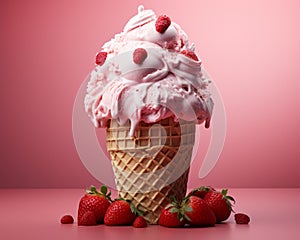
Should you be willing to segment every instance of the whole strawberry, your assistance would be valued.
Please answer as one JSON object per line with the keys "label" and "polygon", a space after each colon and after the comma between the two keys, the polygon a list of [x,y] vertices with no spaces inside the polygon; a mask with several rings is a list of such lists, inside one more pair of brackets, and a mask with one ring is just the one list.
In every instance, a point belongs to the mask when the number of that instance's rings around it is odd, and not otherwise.
{"label": "whole strawberry", "polygon": [[158,224],[165,227],[170,227],[174,228],[179,227],[183,227],[185,223],[184,219],[181,215],[180,210],[176,205],[170,204],[166,206],[162,211],[159,218]]}
{"label": "whole strawberry", "polygon": [[214,213],[210,207],[206,204],[204,200],[196,196],[191,196],[184,200],[186,202],[183,206],[185,210],[186,217],[188,220],[188,224],[192,226],[199,226],[203,227],[208,226],[214,226],[216,222],[216,218]]}
{"label": "whole strawberry", "polygon": [[234,198],[230,196],[227,195],[228,189],[224,189],[220,192],[216,191],[211,191],[206,194],[203,200],[204,200],[207,204],[213,211],[216,217],[217,224],[228,219],[232,211],[232,203],[230,202],[235,202]]}
{"label": "whole strawberry", "polygon": [[147,227],[147,223],[145,219],[141,216],[137,216],[139,217],[136,217],[133,223],[133,227],[138,228],[143,228]]}
{"label": "whole strawberry", "polygon": [[190,196],[196,196],[203,199],[208,192],[211,191],[216,191],[215,189],[209,186],[201,186],[199,187],[194,189],[187,195]]}
{"label": "whole strawberry", "polygon": [[108,208],[105,214],[104,220],[104,224],[110,226],[128,225],[132,225],[136,217],[137,211],[133,205],[128,201],[124,199],[116,199]]}
{"label": "whole strawberry", "polygon": [[185,218],[184,212],[181,207],[181,203],[177,201],[177,200],[175,197],[171,196],[170,199],[170,204],[167,205],[162,211],[159,218],[158,224],[165,227],[170,227],[174,228],[179,227],[183,227],[185,224]]}
{"label": "whole strawberry", "polygon": [[[106,186],[102,186],[100,190],[100,192],[93,186],[91,186],[90,190],[86,190],[86,194],[80,199],[78,210],[78,216],[77,221],[78,225],[87,225],[86,216],[84,220],[83,217],[87,212],[91,212],[87,215],[89,215],[89,219],[92,219],[91,214],[94,214],[95,218],[97,224],[103,223],[104,216],[107,209],[110,205],[110,198],[111,192],[107,193],[107,189]],[[93,224],[88,224],[88,225],[92,225]]]}

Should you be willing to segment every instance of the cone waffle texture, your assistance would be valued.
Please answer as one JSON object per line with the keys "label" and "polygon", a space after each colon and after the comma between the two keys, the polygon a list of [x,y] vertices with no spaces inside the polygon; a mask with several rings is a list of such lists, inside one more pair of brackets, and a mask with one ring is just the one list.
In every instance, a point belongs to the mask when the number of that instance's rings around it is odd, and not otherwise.
{"label": "cone waffle texture", "polygon": [[172,116],[155,123],[148,123],[140,122],[137,126],[133,137],[129,136],[130,126],[130,121],[121,127],[116,120],[112,120],[107,128],[107,134],[106,139],[108,152],[110,153],[116,184],[120,197],[131,200],[133,204],[145,213],[144,218],[151,224],[157,224],[161,210],[169,203],[169,197],[174,196],[179,200],[183,199],[186,193],[190,162],[195,138],[195,122],[175,121]]}

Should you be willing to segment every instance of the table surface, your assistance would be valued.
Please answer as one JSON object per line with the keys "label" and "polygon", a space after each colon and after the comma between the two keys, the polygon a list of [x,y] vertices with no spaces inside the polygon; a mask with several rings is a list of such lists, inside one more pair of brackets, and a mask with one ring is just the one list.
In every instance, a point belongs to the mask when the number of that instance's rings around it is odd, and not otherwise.
{"label": "table surface", "polygon": [[97,239],[107,239],[111,240],[130,239],[156,240],[161,239],[203,239],[207,240],[214,239],[230,240],[277,239],[299,239],[300,215],[300,189],[229,189],[230,195],[234,196],[236,200],[234,211],[247,213],[251,217],[251,221],[249,225],[241,225],[235,224],[233,214],[224,224],[218,224],[214,227],[206,228],[183,228],[179,229],[167,228],[155,225],[140,229],[134,228],[130,226],[117,227],[110,227],[102,225],[92,226],[77,226],[76,222],[70,225],[64,225],[60,224],[60,219],[63,214],[72,214],[76,220],[78,202],[84,192],[80,189],[0,189],[0,239],[12,240],[17,239],[26,239],[30,240],[41,239],[62,239],[67,240],[86,239],[90,240]]}

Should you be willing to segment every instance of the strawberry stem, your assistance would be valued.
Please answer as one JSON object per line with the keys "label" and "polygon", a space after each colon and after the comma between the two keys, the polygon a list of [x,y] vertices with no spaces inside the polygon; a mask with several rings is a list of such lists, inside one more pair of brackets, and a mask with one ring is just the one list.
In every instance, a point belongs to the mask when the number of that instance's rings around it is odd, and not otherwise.
{"label": "strawberry stem", "polygon": [[189,221],[190,221],[190,219],[186,214],[187,212],[191,212],[194,210],[189,206],[187,204],[189,200],[189,196],[185,197],[181,202],[178,202],[176,198],[172,196],[170,197],[171,203],[165,208],[168,209],[169,207],[169,211],[172,213],[177,213],[177,216],[178,220],[182,222],[185,219]]}
{"label": "strawberry stem", "polygon": [[[227,195],[228,191],[228,189],[222,189],[221,191],[222,197],[226,202],[232,212],[234,212],[233,207],[233,204],[236,204],[235,203],[235,199],[231,196]],[[232,201],[233,203],[232,205]]]}

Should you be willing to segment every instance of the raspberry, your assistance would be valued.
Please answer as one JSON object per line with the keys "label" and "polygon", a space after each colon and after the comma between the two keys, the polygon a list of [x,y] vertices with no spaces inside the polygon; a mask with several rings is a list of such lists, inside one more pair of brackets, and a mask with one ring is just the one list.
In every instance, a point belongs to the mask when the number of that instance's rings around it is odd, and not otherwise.
{"label": "raspberry", "polygon": [[64,215],[60,220],[61,223],[64,224],[72,224],[74,221],[73,217],[70,215]]}
{"label": "raspberry", "polygon": [[248,224],[250,221],[250,219],[248,215],[242,213],[238,213],[234,215],[235,220],[237,224]]}
{"label": "raspberry", "polygon": [[192,59],[196,61],[200,61],[199,60],[197,56],[193,51],[189,50],[183,50],[181,53]]}
{"label": "raspberry", "polygon": [[102,65],[103,65],[107,57],[107,52],[99,52],[96,56],[96,64],[101,66]]}
{"label": "raspberry", "polygon": [[147,57],[147,53],[145,49],[143,48],[139,48],[135,49],[135,50],[133,54],[133,59],[134,63],[138,64],[142,64]]}
{"label": "raspberry", "polygon": [[168,16],[164,15],[162,15],[158,17],[155,24],[156,30],[156,31],[160,33],[164,33],[170,25],[171,24],[171,20]]}
{"label": "raspberry", "polygon": [[133,227],[138,228],[142,228],[147,227],[147,223],[146,220],[141,216],[139,216],[134,220]]}

